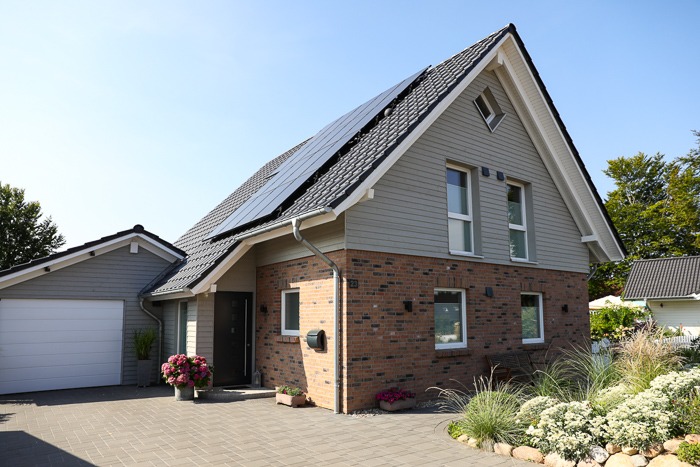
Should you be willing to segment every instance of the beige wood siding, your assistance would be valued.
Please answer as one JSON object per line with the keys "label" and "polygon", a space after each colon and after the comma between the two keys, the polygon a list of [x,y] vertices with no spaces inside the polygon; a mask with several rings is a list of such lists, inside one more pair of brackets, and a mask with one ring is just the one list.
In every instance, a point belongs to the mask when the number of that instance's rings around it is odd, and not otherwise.
{"label": "beige wood siding", "polygon": [[[501,171],[510,179],[521,181],[531,187],[534,230],[535,252],[530,258],[538,263],[530,266],[579,272],[588,271],[589,252],[580,240],[581,236],[567,208],[522,124],[494,73],[485,70],[457,99],[375,185],[374,200],[355,205],[346,212],[346,248],[465,260],[462,256],[449,255],[448,247],[447,212],[445,170],[447,162],[457,163],[478,171],[475,175],[473,207],[481,245],[476,249],[485,259],[468,259],[501,264],[517,264],[510,261],[506,195],[506,182],[497,180],[496,172]],[[473,102],[486,86],[490,88],[506,116],[494,133],[488,129]],[[489,167],[491,174],[488,178],[481,175],[481,167]]]}
{"label": "beige wood siding", "polygon": [[227,271],[220,279],[216,281],[217,291],[244,292],[255,292],[256,288],[256,267],[255,248],[251,248],[243,257],[236,262],[234,266]]}
{"label": "beige wood siding", "polygon": [[[133,334],[136,329],[151,328],[157,329],[157,323],[140,309],[138,293],[169,266],[168,262],[141,247],[136,255],[129,253],[129,245],[112,251],[1,290],[0,298],[89,299],[124,300],[125,304],[122,375],[122,384],[136,384],[136,357],[133,344]],[[154,362],[154,373],[157,363],[157,351],[151,355]],[[156,308],[149,307],[157,316],[162,312]]]}
{"label": "beige wood siding", "polygon": [[654,319],[661,325],[667,327],[671,327],[675,329],[682,325],[685,330],[695,336],[700,336],[700,301],[692,300],[685,300],[681,301],[669,300],[653,301],[649,300],[648,305],[652,311]]}

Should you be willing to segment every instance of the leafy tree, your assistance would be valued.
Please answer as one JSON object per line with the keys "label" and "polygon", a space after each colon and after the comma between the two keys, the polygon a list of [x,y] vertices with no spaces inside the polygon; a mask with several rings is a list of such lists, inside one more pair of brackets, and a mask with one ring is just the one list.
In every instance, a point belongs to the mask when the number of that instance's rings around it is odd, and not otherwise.
{"label": "leafy tree", "polygon": [[0,271],[7,268],[49,255],[65,243],[64,237],[58,233],[58,228],[52,221],[50,217],[40,220],[42,215],[39,201],[25,201],[24,190],[0,183]]}
{"label": "leafy tree", "polygon": [[694,131],[694,135],[698,138],[698,148],[690,150],[688,154],[666,163],[662,154],[651,156],[641,153],[631,157],[622,157],[608,161],[608,168],[603,172],[615,181],[616,188],[609,193],[605,205],[628,252],[628,258],[618,263],[608,263],[599,267],[589,282],[589,297],[596,298],[611,294],[621,294],[633,260],[700,254],[700,132]]}

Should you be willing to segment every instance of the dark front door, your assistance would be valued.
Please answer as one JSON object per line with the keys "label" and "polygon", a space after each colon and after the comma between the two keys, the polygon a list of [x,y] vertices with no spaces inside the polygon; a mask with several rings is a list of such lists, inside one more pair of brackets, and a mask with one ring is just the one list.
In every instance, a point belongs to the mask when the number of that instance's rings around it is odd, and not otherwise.
{"label": "dark front door", "polygon": [[253,293],[225,292],[216,292],[215,297],[214,358],[214,382],[216,386],[242,385],[251,383],[252,353],[252,315]]}

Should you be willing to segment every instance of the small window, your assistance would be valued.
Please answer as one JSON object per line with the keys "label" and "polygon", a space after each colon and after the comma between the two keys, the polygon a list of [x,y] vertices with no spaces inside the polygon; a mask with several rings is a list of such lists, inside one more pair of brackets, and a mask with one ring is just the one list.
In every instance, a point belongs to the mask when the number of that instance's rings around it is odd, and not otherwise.
{"label": "small window", "polygon": [[434,298],[435,344],[436,349],[442,349],[463,348],[467,346],[466,321],[466,306],[465,291],[461,289],[435,289]]}
{"label": "small window", "polygon": [[176,345],[178,354],[186,354],[187,350],[187,339],[188,305],[189,304],[185,301],[179,303],[178,316],[178,326],[177,341]]}
{"label": "small window", "polygon": [[475,100],[474,102],[479,112],[487,125],[492,132],[496,130],[497,126],[501,123],[505,115],[498,104],[490,89],[487,87]]}
{"label": "small window", "polygon": [[300,322],[299,315],[300,304],[299,295],[299,290],[282,291],[282,335],[298,336],[300,335],[299,330],[300,330],[299,323]]}
{"label": "small window", "polygon": [[526,215],[525,192],[523,185],[508,182],[507,187],[508,215],[510,242],[510,255],[512,260],[528,261],[528,244]]}
{"label": "small window", "polygon": [[541,293],[522,293],[521,298],[522,342],[526,344],[533,343],[544,343],[544,337],[543,320],[542,297]]}
{"label": "small window", "polygon": [[447,167],[447,175],[448,227],[449,247],[450,252],[464,253],[473,254],[473,226],[471,208],[471,185],[469,172]]}

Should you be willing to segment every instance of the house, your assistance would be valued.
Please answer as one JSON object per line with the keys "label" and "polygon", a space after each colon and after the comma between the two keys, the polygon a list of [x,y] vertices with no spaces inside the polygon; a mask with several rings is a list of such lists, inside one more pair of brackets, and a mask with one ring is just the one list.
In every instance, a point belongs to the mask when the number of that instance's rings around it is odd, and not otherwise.
{"label": "house", "polygon": [[[144,309],[161,320],[163,355],[181,352],[204,355],[215,365],[214,386],[246,385],[256,370],[261,372],[264,386],[288,384],[302,387],[316,405],[345,413],[374,405],[376,392],[397,385],[427,399],[426,388],[452,386],[456,380],[466,384],[487,370],[485,355],[522,350],[541,358],[547,350],[583,342],[589,335],[587,280],[589,264],[623,259],[623,247],[584,166],[514,26],[510,24],[436,66],[425,68],[326,126],[314,136],[271,160],[173,244],[187,255],[140,294]],[[7,291],[0,275],[0,299]]]}
{"label": "house", "polygon": [[645,300],[655,319],[660,325],[674,329],[682,327],[686,334],[694,336],[700,336],[700,256],[680,257],[639,260],[633,262],[630,274],[624,289],[624,295],[626,300]]}

